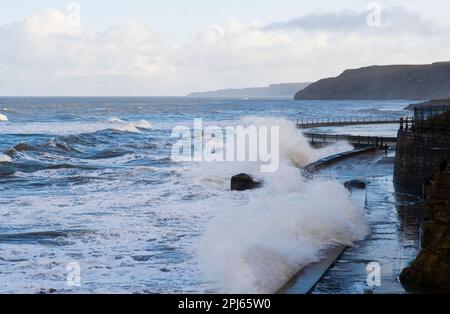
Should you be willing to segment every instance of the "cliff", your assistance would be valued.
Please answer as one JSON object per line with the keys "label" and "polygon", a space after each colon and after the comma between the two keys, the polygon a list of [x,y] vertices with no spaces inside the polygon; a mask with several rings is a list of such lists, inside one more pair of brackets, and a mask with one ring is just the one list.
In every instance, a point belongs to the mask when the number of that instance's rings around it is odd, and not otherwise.
{"label": "cliff", "polygon": [[412,100],[444,98],[450,96],[450,62],[442,62],[425,65],[401,65],[373,66],[356,69],[347,70],[337,77],[324,79],[312,84],[300,91],[295,96],[295,100],[383,100],[406,99]]}
{"label": "cliff", "polygon": [[450,158],[449,158],[441,164],[438,171],[433,180],[426,188],[426,200],[425,205],[429,216],[431,220],[423,224],[422,249],[415,261],[408,268],[404,269],[400,277],[401,281],[407,289],[414,291],[446,292],[450,291]]}
{"label": "cliff", "polygon": [[311,83],[287,83],[285,84],[274,84],[267,87],[260,87],[237,89],[224,89],[215,91],[201,92],[192,93],[187,96],[189,97],[213,97],[236,98],[267,98],[271,97],[288,98],[292,98],[298,91],[303,89]]}

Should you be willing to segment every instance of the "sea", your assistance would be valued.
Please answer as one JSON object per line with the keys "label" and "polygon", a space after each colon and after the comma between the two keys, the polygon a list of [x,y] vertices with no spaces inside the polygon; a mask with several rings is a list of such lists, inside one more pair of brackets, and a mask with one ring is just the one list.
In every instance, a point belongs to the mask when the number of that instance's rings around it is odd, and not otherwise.
{"label": "sea", "polygon": [[[0,97],[0,293],[273,293],[304,267],[322,258],[324,250],[339,244],[351,245],[367,237],[371,231],[362,209],[352,203],[347,191],[334,179],[305,179],[298,168],[324,157],[353,148],[347,143],[341,142],[321,148],[313,148],[295,125],[301,119],[345,117],[384,117],[397,118],[412,114],[404,109],[410,101],[296,101],[288,99],[230,99],[167,97]],[[178,161],[171,159],[172,148],[177,139],[172,136],[174,128],[182,126],[193,129],[195,119],[202,119],[204,126],[275,125],[280,127],[280,168],[274,173],[261,173],[256,162]],[[331,133],[394,136],[398,128],[397,124],[318,129],[314,131]],[[248,173],[263,181],[262,189],[242,192],[230,191],[230,177],[240,173]]]}

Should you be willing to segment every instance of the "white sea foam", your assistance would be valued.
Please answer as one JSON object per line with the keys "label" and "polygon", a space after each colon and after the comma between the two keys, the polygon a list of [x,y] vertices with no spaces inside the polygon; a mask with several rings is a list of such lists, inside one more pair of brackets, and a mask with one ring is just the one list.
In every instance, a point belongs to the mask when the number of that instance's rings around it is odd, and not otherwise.
{"label": "white sea foam", "polygon": [[0,122],[3,121],[8,121],[8,117],[6,115],[0,114]]}
{"label": "white sea foam", "polygon": [[108,123],[112,125],[110,128],[118,131],[136,133],[140,132],[139,128],[140,129],[151,129],[151,125],[148,121],[144,120],[142,120],[131,122],[127,122],[123,120],[116,118],[112,118],[108,120]]}
{"label": "white sea foam", "polygon": [[229,188],[230,175],[245,172],[261,177],[265,183],[263,189],[241,193],[236,201],[230,203],[224,199],[214,207],[215,211],[199,244],[199,261],[207,279],[215,283],[218,291],[228,293],[271,293],[277,290],[303,267],[320,259],[323,250],[338,244],[350,245],[366,236],[368,229],[364,217],[363,210],[352,202],[346,189],[334,180],[321,180],[305,181],[298,168],[327,154],[349,148],[345,145],[321,150],[313,150],[300,132],[293,124],[285,120],[261,118],[246,118],[247,122],[280,126],[280,169],[274,173],[257,173],[259,168],[249,163],[202,163],[192,174],[198,180],[202,180],[208,189],[216,188],[224,190]]}
{"label": "white sea foam", "polygon": [[34,122],[7,124],[0,127],[0,134],[39,134],[62,135],[67,135],[87,133],[93,133],[104,130],[115,130],[121,132],[139,133],[144,129],[151,129],[152,127],[150,123],[146,120],[132,121],[126,121],[116,118],[112,118],[106,121],[86,122],[77,122],[71,121],[62,123],[60,122]]}
{"label": "white sea foam", "polygon": [[12,160],[13,159],[9,156],[4,154],[0,154],[0,163],[11,162]]}

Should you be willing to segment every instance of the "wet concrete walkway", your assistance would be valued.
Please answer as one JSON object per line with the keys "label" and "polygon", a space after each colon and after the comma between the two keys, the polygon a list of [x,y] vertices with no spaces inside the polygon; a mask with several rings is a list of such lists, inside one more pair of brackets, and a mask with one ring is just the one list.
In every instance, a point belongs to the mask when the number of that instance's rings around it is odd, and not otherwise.
{"label": "wet concrete walkway", "polygon": [[[371,233],[366,240],[351,248],[347,248],[312,290],[312,294],[340,294],[375,293],[406,293],[398,281],[398,277],[403,268],[416,257],[419,249],[419,226],[423,219],[423,206],[422,201],[412,196],[396,193],[393,184],[393,169],[394,155],[385,156],[383,152],[372,154],[362,155],[344,160],[323,170],[320,176],[328,177],[332,176],[343,182],[354,179],[362,179],[368,183],[367,194],[366,215],[371,229]],[[367,265],[373,262],[379,263],[381,267],[381,287],[368,287],[367,282]]]}

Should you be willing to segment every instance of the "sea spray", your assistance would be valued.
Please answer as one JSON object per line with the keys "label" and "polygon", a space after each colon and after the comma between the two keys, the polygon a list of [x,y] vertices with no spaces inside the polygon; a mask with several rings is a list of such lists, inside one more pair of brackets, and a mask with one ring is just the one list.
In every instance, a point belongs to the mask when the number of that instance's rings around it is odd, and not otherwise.
{"label": "sea spray", "polygon": [[8,121],[8,117],[6,115],[0,114],[0,122],[3,121],[3,122]]}
{"label": "sea spray", "polygon": [[243,120],[248,123],[280,125],[280,169],[273,173],[260,173],[254,163],[202,163],[194,172],[197,179],[204,180],[205,184],[223,182],[216,186],[224,189],[232,173],[245,172],[261,177],[265,183],[262,189],[244,193],[234,202],[224,202],[215,206],[215,211],[198,246],[199,263],[207,279],[214,282],[218,291],[228,293],[273,293],[305,266],[319,260],[325,250],[339,244],[349,245],[364,238],[367,234],[368,230],[363,211],[352,202],[346,189],[339,183],[333,180],[319,180],[305,181],[298,168],[321,157],[326,153],[335,152],[350,148],[344,144],[321,150],[313,149],[295,125],[289,121],[277,119],[248,117]]}

